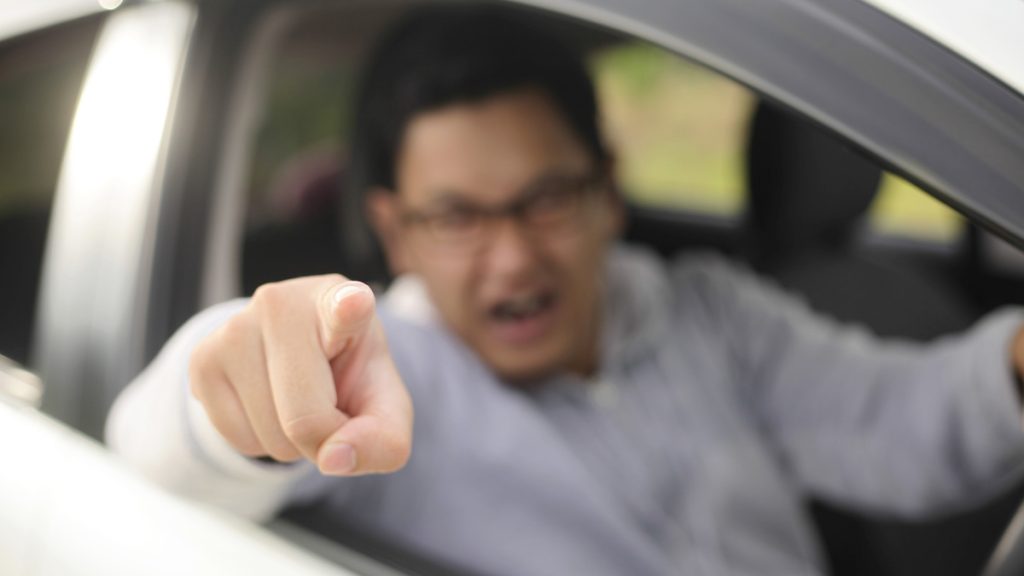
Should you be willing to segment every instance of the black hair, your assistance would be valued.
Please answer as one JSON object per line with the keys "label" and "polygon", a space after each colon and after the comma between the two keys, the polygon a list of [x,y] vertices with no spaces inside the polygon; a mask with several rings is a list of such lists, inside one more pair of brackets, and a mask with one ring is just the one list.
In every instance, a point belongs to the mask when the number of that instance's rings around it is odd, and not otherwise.
{"label": "black hair", "polygon": [[374,186],[395,190],[396,159],[408,124],[416,115],[459,103],[469,103],[521,88],[538,88],[548,97],[598,165],[603,164],[608,156],[600,134],[594,88],[580,55],[541,24],[533,14],[500,6],[455,4],[414,8],[383,36],[367,63],[356,100],[351,185],[359,196]]}

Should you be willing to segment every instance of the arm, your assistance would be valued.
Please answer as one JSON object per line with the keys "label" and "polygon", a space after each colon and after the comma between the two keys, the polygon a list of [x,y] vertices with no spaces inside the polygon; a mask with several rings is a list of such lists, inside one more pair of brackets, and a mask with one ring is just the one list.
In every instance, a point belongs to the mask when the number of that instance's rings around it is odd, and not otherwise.
{"label": "arm", "polygon": [[199,314],[181,327],[150,365],[117,398],[107,422],[106,439],[112,450],[154,482],[178,494],[219,507],[258,521],[268,520],[285,501],[290,486],[309,470],[311,466],[284,466],[263,464],[240,454],[215,430],[202,406],[190,393],[187,369],[192,351],[197,345],[245,307],[246,301],[238,300],[215,306]]}
{"label": "arm", "polygon": [[740,392],[797,481],[816,495],[863,508],[908,515],[925,514],[988,495],[1024,471],[1024,432],[1021,425],[1021,406],[1015,393],[1010,346],[1024,321],[1021,311],[1008,310],[989,316],[967,334],[941,339],[927,345],[881,340],[856,327],[842,326],[811,313],[801,302],[741,271],[719,264],[704,268],[701,292],[714,324],[727,346]]}

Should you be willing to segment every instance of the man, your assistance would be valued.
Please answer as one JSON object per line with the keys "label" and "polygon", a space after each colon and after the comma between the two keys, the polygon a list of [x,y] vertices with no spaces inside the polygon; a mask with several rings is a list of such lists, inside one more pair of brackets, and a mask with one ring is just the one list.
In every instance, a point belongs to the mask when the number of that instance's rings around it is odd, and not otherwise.
{"label": "man", "polygon": [[115,406],[107,432],[113,447],[167,487],[262,520],[289,504],[311,503],[366,531],[477,572],[500,574],[821,574],[822,560],[801,503],[806,492],[864,508],[912,516],[956,505],[1022,472],[1024,433],[1012,366],[1019,372],[1021,313],[1008,310],[985,319],[970,334],[924,346],[878,342],[868,335],[815,317],[785,295],[714,256],[692,256],[666,267],[649,254],[615,244],[623,213],[614,189],[614,163],[600,137],[592,87],[578,58],[557,41],[507,11],[458,7],[416,12],[390,33],[370,65],[358,111],[356,168],[374,226],[397,281],[377,309],[367,286],[338,276],[302,278],[262,287],[251,300],[227,303],[200,314],[181,329]]}

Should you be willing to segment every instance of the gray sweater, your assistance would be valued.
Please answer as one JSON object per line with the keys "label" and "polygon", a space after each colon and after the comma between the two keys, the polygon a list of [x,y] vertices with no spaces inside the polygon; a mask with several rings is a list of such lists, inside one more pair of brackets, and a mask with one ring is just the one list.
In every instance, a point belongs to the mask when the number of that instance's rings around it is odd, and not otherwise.
{"label": "gray sweater", "polygon": [[862,329],[838,325],[811,313],[800,302],[732,264],[711,255],[688,256],[667,267],[648,254],[620,247],[609,258],[601,369],[593,381],[560,375],[530,393],[504,386],[470,350],[436,321],[416,281],[406,280],[382,302],[380,313],[395,361],[412,394],[416,412],[413,455],[407,467],[396,474],[348,479],[321,477],[312,466],[273,467],[246,459],[229,449],[187,391],[187,357],[195,343],[245,305],[241,300],[212,308],[188,322],[118,401],[107,428],[112,447],[170,489],[264,520],[287,504],[315,504],[377,535],[481,573],[517,575],[822,574],[821,553],[802,503],[807,494],[892,516],[921,516],[972,504],[1024,472],[1024,431],[1011,377],[1008,343],[1024,319],[1018,310],[1003,310],[984,319],[971,332],[925,345],[877,340]]}

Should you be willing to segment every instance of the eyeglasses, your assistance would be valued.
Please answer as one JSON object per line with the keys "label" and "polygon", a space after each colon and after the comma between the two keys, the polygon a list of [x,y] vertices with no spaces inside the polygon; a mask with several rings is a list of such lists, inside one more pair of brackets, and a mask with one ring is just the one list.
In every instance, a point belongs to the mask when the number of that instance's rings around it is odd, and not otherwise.
{"label": "eyeglasses", "polygon": [[568,230],[575,224],[583,210],[587,197],[597,190],[603,189],[606,179],[602,173],[596,171],[585,175],[554,175],[541,179],[530,186],[517,198],[501,206],[487,207],[462,204],[432,211],[416,211],[408,208],[401,216],[405,224],[422,228],[437,245],[447,248],[469,251],[479,247],[488,237],[494,221],[510,217],[531,232],[550,233]]}

